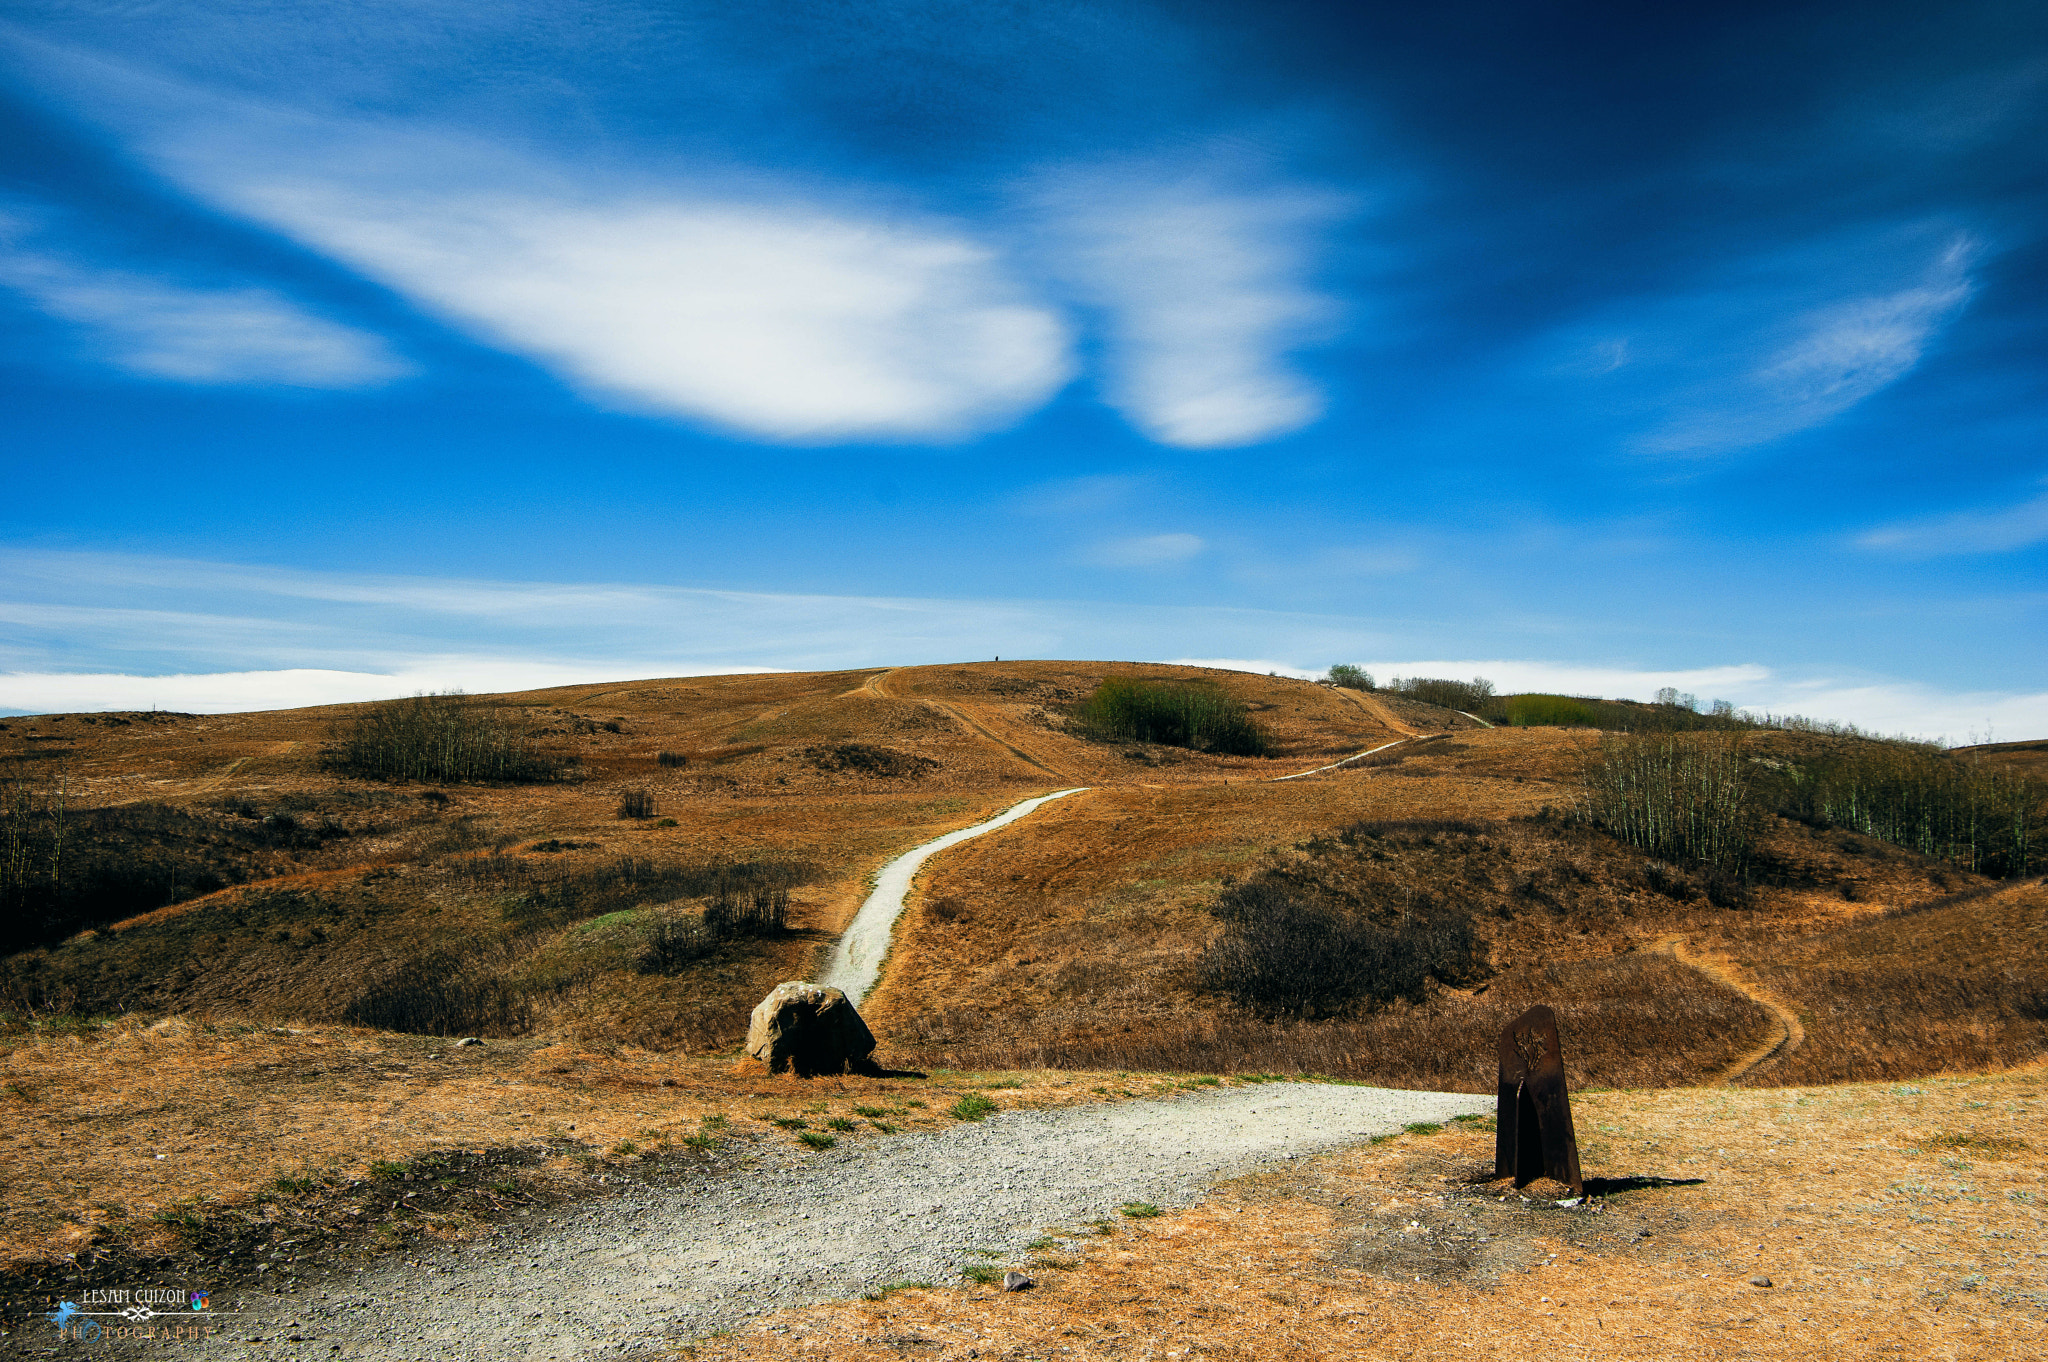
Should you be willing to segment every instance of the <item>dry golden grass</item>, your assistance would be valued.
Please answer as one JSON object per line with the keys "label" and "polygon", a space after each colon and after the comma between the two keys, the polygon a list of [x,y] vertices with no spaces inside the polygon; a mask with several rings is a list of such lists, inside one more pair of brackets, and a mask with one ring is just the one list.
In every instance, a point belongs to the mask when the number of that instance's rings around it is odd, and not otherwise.
{"label": "dry golden grass", "polygon": [[152,1218],[184,1208],[203,1216],[248,1203],[279,1179],[326,1175],[361,1179],[376,1161],[407,1162],[444,1150],[546,1145],[560,1168],[579,1152],[617,1163],[614,1147],[628,1141],[652,1152],[703,1132],[705,1116],[726,1118],[725,1138],[796,1140],[768,1118],[801,1118],[817,1131],[835,1117],[855,1122],[849,1140],[880,1132],[856,1106],[886,1108],[882,1124],[902,1130],[951,1124],[945,1111],[967,1092],[985,1092],[1005,1108],[1102,1100],[1103,1074],[934,1072],[929,1078],[777,1077],[736,1056],[687,1058],[621,1047],[595,1051],[564,1043],[501,1040],[459,1049],[446,1040],[339,1028],[275,1030],[169,1021],[123,1021],[76,1031],[11,1036],[0,1049],[0,1269],[39,1257],[77,1253],[100,1234],[140,1251],[175,1252],[179,1235]]}
{"label": "dry golden grass", "polygon": [[[2023,1063],[2048,1045],[2022,984],[2043,978],[2043,896],[2032,891],[1895,920],[1880,915],[1980,883],[1872,841],[1778,824],[1765,846],[1779,879],[1746,911],[1646,891],[1634,853],[1516,821],[1567,804],[1590,733],[1483,729],[1429,707],[1237,672],[1085,662],[1035,662],[630,682],[508,695],[583,763],[585,779],[550,785],[443,787],[444,804],[401,786],[405,817],[367,816],[272,879],[117,924],[113,940],[63,946],[88,975],[148,978],[112,1026],[6,1034],[0,1250],[12,1260],[69,1253],[93,1236],[168,1249],[176,1235],[151,1217],[179,1207],[241,1208],[276,1179],[464,1148],[527,1146],[605,1158],[618,1143],[672,1143],[710,1114],[767,1139],[793,1137],[753,1118],[928,1092],[893,1125],[932,1120],[967,1080],[773,1080],[734,1068],[745,1012],[775,981],[808,976],[888,858],[1032,794],[1075,784],[1092,789],[937,859],[920,879],[879,990],[865,1009],[890,1062],[1030,1070],[1002,1100],[1085,1101],[1133,1083],[1077,1070],[1330,1073],[1407,1085],[1485,1090],[1498,1025],[1532,1001],[1559,1007],[1574,1083],[1634,1087],[1719,1075],[1771,1034],[1757,1004],[1653,947],[1677,935],[1700,953],[1722,953],[1809,1015],[1808,1040],[1744,1081],[1798,1083]],[[1494,824],[1506,859],[1484,885],[1435,851],[1395,848],[1369,874],[1472,897],[1499,971],[1482,993],[1440,992],[1426,1005],[1311,1026],[1260,1021],[1190,987],[1218,889],[1357,819],[1462,819]],[[791,932],[676,976],[642,975],[623,964],[637,917],[694,911],[668,903],[508,939],[503,895],[460,883],[450,861],[489,847],[554,865],[776,857],[814,863],[822,877],[794,891]],[[313,801],[372,788],[322,771],[319,752],[343,706],[269,715],[45,717],[0,722],[0,754],[62,751],[84,804],[155,800],[221,815],[222,799]],[[409,952],[480,941],[568,981],[538,998],[535,1034],[474,1049],[335,1024],[362,981]],[[1064,732],[1057,711],[1112,672],[1217,681],[1274,733],[1280,756],[1254,759],[1089,743]],[[1273,780],[1394,739],[1405,729],[1449,733],[1375,766],[1280,783]],[[289,891],[318,911],[241,935],[230,924],[240,906]],[[868,774],[818,755],[849,742],[903,754],[899,776]],[[623,792],[644,788],[675,826],[615,817]]]}
{"label": "dry golden grass", "polygon": [[1589,1176],[1700,1179],[1698,1184],[1615,1190],[1580,1208],[1533,1202],[1467,1180],[1491,1167],[1491,1135],[1457,1129],[1362,1148],[1227,1185],[1187,1213],[1119,1225],[1066,1265],[1020,1263],[1040,1284],[1023,1294],[952,1285],[774,1315],[741,1334],[683,1351],[704,1362],[781,1359],[1138,1358],[1468,1357],[1513,1362],[1539,1357],[1835,1359],[1892,1356],[1987,1360],[2039,1355],[2048,1343],[2037,1247],[2048,1237],[2048,1183],[2038,1158],[2045,1078],[2039,1068],[1997,1077],[1808,1090],[1616,1092],[1581,1095],[1574,1106]]}
{"label": "dry golden grass", "polygon": [[1887,914],[1793,942],[1754,962],[1758,979],[1794,1006],[1807,1033],[1801,1045],[1750,1074],[1747,1083],[1802,1084],[1994,1069],[2027,1062],[2048,1049],[2048,888],[2036,881],[1947,905]]}

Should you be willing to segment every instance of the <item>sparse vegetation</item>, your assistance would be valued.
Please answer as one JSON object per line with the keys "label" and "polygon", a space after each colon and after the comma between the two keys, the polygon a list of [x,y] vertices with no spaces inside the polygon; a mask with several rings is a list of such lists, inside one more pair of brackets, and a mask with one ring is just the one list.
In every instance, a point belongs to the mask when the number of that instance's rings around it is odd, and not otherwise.
{"label": "sparse vegetation", "polygon": [[1154,1218],[1163,1214],[1157,1205],[1146,1202],[1128,1202],[1119,1207],[1120,1213],[1128,1218],[1137,1219]]}
{"label": "sparse vegetation", "polygon": [[644,788],[626,790],[622,793],[615,816],[620,819],[650,819],[657,813],[652,793]]}
{"label": "sparse vegetation", "polygon": [[799,1142],[815,1150],[827,1150],[836,1146],[837,1137],[832,1134],[816,1131],[803,1131],[798,1136]]}
{"label": "sparse vegetation", "polygon": [[980,1121],[999,1109],[998,1104],[983,1094],[977,1093],[969,1093],[958,1100],[949,1110],[948,1114],[961,1121]]}
{"label": "sparse vegetation", "polygon": [[658,753],[656,760],[659,766],[665,768],[680,768],[685,767],[690,763],[687,754],[665,750]]}
{"label": "sparse vegetation", "polygon": [[1077,730],[1099,741],[1119,743],[1151,743],[1233,755],[1265,756],[1273,749],[1270,739],[1252,719],[1246,706],[1207,681],[1157,682],[1111,676],[1070,712]]}
{"label": "sparse vegetation", "polygon": [[423,781],[441,783],[472,782],[527,783],[559,779],[570,766],[565,758],[540,750],[532,727],[498,704],[452,692],[379,703],[335,727],[326,761],[330,769],[343,774],[387,782]]}

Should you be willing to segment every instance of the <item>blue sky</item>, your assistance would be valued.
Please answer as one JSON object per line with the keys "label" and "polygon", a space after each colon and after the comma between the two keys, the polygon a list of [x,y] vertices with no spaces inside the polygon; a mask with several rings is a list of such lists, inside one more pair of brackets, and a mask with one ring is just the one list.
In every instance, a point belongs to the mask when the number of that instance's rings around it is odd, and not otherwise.
{"label": "blue sky", "polygon": [[722,3],[16,3],[0,23],[0,352],[7,496],[0,532],[0,709],[236,708],[636,675],[1037,656],[1212,660],[1262,669],[1481,672],[1505,686],[1644,695],[1658,686],[1956,739],[2048,734],[2048,392],[2048,12],[2029,4],[1789,5]]}

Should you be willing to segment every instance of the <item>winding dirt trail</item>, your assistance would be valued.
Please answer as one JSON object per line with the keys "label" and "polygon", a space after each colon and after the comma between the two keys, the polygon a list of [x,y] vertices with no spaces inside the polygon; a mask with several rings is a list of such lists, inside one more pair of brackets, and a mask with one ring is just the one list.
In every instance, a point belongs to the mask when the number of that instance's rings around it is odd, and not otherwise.
{"label": "winding dirt trail", "polygon": [[1722,956],[1689,952],[1683,936],[1673,935],[1658,941],[1652,949],[1670,955],[1680,963],[1747,997],[1770,1013],[1776,1023],[1775,1032],[1723,1070],[1713,1081],[1731,1085],[1764,1064],[1799,1047],[1805,1039],[1803,1026],[1795,1012],[1778,997],[1751,981],[1733,962]]}
{"label": "winding dirt trail", "polygon": [[857,1006],[879,980],[880,970],[891,944],[894,923],[901,914],[914,877],[925,861],[939,852],[1013,823],[1049,802],[1085,792],[1086,787],[1077,787],[1027,799],[989,820],[941,836],[893,858],[878,874],[872,891],[834,947],[827,967],[818,980],[823,986],[838,988]]}
{"label": "winding dirt trail", "polygon": [[1408,737],[1415,737],[1419,731],[1400,720],[1377,696],[1343,687],[1332,687],[1336,694],[1355,703],[1392,731]]}

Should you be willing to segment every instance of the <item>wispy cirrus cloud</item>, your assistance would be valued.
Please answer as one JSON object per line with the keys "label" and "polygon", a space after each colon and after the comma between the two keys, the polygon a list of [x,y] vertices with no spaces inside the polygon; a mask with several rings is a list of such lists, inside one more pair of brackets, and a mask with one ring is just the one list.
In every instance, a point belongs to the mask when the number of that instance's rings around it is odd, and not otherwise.
{"label": "wispy cirrus cloud", "polygon": [[1184,563],[1200,555],[1209,547],[1204,539],[1194,534],[1181,532],[1119,538],[1097,543],[1086,554],[1087,561],[1103,566],[1137,568],[1165,567]]}
{"label": "wispy cirrus cloud", "polygon": [[1961,512],[1875,528],[1856,537],[1856,543],[1861,547],[1917,557],[2011,552],[2048,541],[2048,493],[2022,503],[1998,510]]}
{"label": "wispy cirrus cloud", "polygon": [[249,284],[205,284],[93,264],[67,252],[34,245],[24,219],[0,214],[0,285],[19,293],[43,313],[81,329],[87,353],[106,364],[145,376],[203,385],[273,384],[318,389],[348,389],[379,385],[416,372],[382,337],[320,316],[274,290]]}
{"label": "wispy cirrus cloud", "polygon": [[1107,401],[1154,441],[1187,448],[1237,447],[1272,440],[1313,423],[1327,408],[1327,393],[1293,363],[1294,353],[1334,333],[1337,303],[1312,283],[1313,264],[1327,228],[1352,210],[1348,201],[1333,193],[1242,182],[1197,160],[1181,165],[1144,164],[1064,169],[1046,174],[1027,193],[1049,268],[1101,315],[1108,345]]}
{"label": "wispy cirrus cloud", "polygon": [[1864,295],[1818,306],[1766,330],[1790,333],[1775,341],[1756,336],[1734,342],[1739,347],[1762,345],[1764,354],[1678,398],[1682,414],[1639,441],[1639,448],[1654,453],[1708,453],[1758,445],[1826,423],[1898,381],[1918,365],[1939,332],[1960,313],[1976,288],[1970,270],[1982,249],[1975,240],[1963,234],[1950,240],[1913,284],[1889,292]]}

